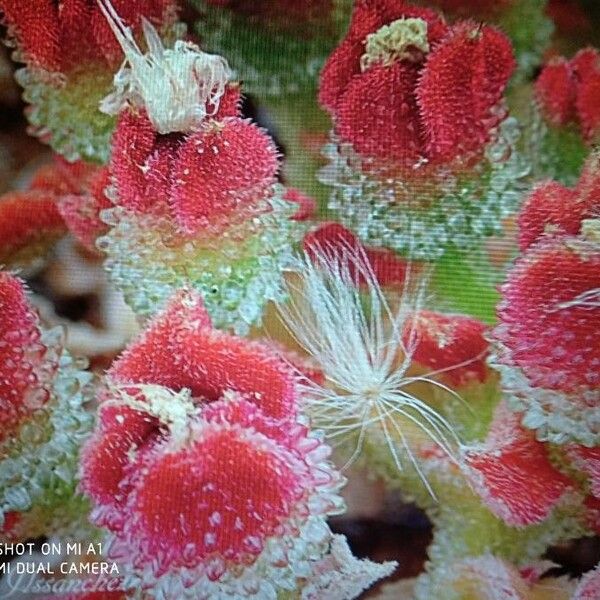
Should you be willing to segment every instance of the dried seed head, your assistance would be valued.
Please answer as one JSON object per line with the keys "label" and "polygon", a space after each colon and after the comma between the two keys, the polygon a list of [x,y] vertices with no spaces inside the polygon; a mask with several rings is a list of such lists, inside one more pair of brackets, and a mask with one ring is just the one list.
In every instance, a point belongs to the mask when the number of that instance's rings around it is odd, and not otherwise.
{"label": "dried seed head", "polygon": [[415,18],[406,18],[394,21],[388,25],[384,25],[374,33],[367,35],[365,43],[365,51],[360,60],[362,72],[374,64],[378,63],[388,66],[397,60],[419,61],[424,54],[428,53],[430,48],[427,36],[427,23],[423,19]]}
{"label": "dried seed head", "polygon": [[177,40],[173,49],[166,49],[155,29],[147,20],[143,20],[143,29],[149,51],[144,55],[134,38],[130,28],[126,27],[109,0],[98,0],[99,6],[111,27],[125,54],[126,63],[115,76],[115,91],[103,100],[100,110],[116,116],[127,101],[145,109],[157,133],[187,132],[194,129],[207,117],[216,113],[231,75],[227,62],[222,57],[204,53],[194,44]]}

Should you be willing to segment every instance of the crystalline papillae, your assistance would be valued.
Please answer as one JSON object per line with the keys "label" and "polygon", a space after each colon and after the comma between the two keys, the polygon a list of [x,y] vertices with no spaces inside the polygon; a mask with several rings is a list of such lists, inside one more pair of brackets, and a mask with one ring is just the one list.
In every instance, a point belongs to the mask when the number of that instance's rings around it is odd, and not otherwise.
{"label": "crystalline papillae", "polygon": [[[4,415],[4,426],[0,464],[0,508],[3,519],[9,518],[7,535],[12,538],[25,539],[49,532],[89,537],[91,529],[86,523],[87,505],[81,496],[74,494],[77,476],[79,448],[90,432],[93,419],[86,406],[91,398],[91,375],[83,370],[86,363],[72,359],[63,348],[62,334],[60,330],[41,331],[35,313],[28,306],[23,285],[17,278],[3,271],[0,275],[0,299],[3,314],[13,314],[12,320],[5,319],[2,329],[0,348],[4,368],[2,398]],[[17,515],[16,523],[10,525],[10,515]]]}

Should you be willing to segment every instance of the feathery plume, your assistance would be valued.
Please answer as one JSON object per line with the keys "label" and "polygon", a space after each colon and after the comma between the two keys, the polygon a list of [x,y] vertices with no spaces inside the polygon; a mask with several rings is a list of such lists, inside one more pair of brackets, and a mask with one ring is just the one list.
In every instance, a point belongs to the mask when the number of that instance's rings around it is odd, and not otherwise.
{"label": "feathery plume", "polygon": [[430,438],[452,457],[460,441],[448,421],[410,391],[411,384],[424,382],[450,390],[432,377],[437,371],[425,376],[412,376],[408,374],[417,342],[416,331],[410,328],[410,316],[423,304],[424,284],[417,284],[412,291],[410,269],[408,265],[404,289],[397,305],[393,307],[383,293],[367,257],[362,249],[349,247],[342,253],[338,247],[333,255],[325,247],[312,244],[310,253],[297,260],[301,284],[290,284],[290,303],[279,306],[283,321],[298,342],[321,367],[325,382],[303,380],[301,384],[305,407],[316,427],[321,428],[334,445],[352,442],[354,449],[345,466],[352,464],[359,457],[368,437],[383,441],[387,446],[397,469],[404,470],[405,454],[417,471],[422,474],[411,448],[410,434],[402,429],[404,423]]}

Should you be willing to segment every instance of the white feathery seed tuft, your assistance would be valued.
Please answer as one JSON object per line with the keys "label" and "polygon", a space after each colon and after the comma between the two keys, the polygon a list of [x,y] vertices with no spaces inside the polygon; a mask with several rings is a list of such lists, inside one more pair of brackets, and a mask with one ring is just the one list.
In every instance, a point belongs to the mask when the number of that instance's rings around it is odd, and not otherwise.
{"label": "white feathery seed tuft", "polygon": [[100,110],[111,115],[117,114],[127,101],[145,107],[152,124],[159,133],[186,132],[193,130],[208,116],[214,115],[217,111],[226,86],[231,77],[231,72],[227,62],[223,57],[202,52],[194,43],[178,40],[172,49],[165,49],[156,29],[144,18],[142,22],[148,51],[145,55],[137,44],[130,28],[124,24],[109,0],[97,0],[99,6],[124,51],[125,62],[114,78],[115,90],[100,103]]}
{"label": "white feathery seed tuft", "polygon": [[[426,376],[407,376],[417,341],[417,335],[408,318],[423,305],[426,277],[417,285],[411,286],[409,266],[403,289],[396,308],[392,309],[377,280],[363,250],[347,247],[335,256],[326,246],[313,247],[312,258],[306,254],[298,260],[299,284],[289,284],[290,302],[278,306],[284,324],[297,341],[322,369],[326,380],[324,386],[302,377],[300,385],[306,411],[317,428],[322,429],[331,444],[336,446],[352,442],[354,449],[344,468],[358,460],[368,434],[382,437],[390,451],[395,467],[402,472],[405,455],[411,462],[430,493],[435,496],[411,450],[409,438],[401,425],[402,421],[414,424],[454,460],[461,443],[450,423],[429,405],[412,394],[407,388],[417,382],[439,387],[457,398],[456,393],[432,378],[446,369],[431,372]],[[359,288],[359,282],[363,283],[363,292]]]}

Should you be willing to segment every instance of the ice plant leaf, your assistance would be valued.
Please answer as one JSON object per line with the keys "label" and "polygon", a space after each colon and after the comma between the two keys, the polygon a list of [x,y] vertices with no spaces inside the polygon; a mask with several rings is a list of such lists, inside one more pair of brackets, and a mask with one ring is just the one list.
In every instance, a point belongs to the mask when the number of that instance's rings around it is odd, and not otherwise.
{"label": "ice plant leaf", "polygon": [[535,91],[536,97],[549,121],[556,125],[564,125],[575,117],[575,103],[576,95],[571,66],[565,58],[558,58],[547,64],[542,71],[535,83]]}
{"label": "ice plant leaf", "polygon": [[427,154],[433,159],[449,159],[460,153],[468,153],[482,147],[489,139],[489,131],[501,118],[494,112],[514,68],[514,60],[509,40],[501,33],[489,27],[481,27],[469,22],[455,26],[441,44],[432,50],[427,59],[417,91],[419,106],[427,138]]}
{"label": "ice plant leaf", "polygon": [[465,448],[464,457],[467,468],[467,476],[490,510],[510,525],[521,527],[543,521],[568,490],[572,488],[572,482],[552,466],[542,443],[534,439],[533,434],[523,429],[519,423],[519,417],[502,404],[497,411],[486,443],[479,447]]}
{"label": "ice plant leaf", "polygon": [[405,346],[412,348],[413,361],[424,366],[433,372],[437,372],[454,387],[466,384],[470,381],[485,381],[487,374],[486,360],[489,345],[484,336],[487,328],[485,324],[471,317],[460,315],[448,315],[424,310],[417,312],[408,319],[402,333]]}
{"label": "ice plant leaf", "polygon": [[247,210],[246,205],[252,206],[256,198],[264,196],[266,191],[273,185],[278,167],[277,152],[272,140],[252,122],[236,119],[226,119],[217,123],[206,125],[197,133],[187,138],[179,151],[178,160],[173,174],[174,184],[172,189],[171,204],[177,223],[185,233],[195,234],[223,219],[239,218]]}
{"label": "ice plant leaf", "polygon": [[155,383],[175,389],[189,388],[196,397],[209,401],[219,398],[227,390],[232,390],[250,398],[268,415],[278,418],[294,415],[295,409],[293,374],[272,350],[262,345],[220,332],[210,327],[200,296],[193,291],[184,291],[174,297],[164,311],[150,325],[141,338],[132,344],[110,369],[109,376],[119,383]]}
{"label": "ice plant leaf", "polygon": [[547,181],[538,184],[525,201],[519,214],[519,244],[522,251],[526,250],[546,233],[553,235],[559,233],[577,235],[580,230],[582,217],[587,207],[580,201],[576,191],[557,182]]}
{"label": "ice plant leaf", "polygon": [[[299,238],[304,228],[293,218],[293,205],[283,198],[284,190],[275,180],[280,159],[273,142],[258,126],[239,116],[240,85],[222,80],[222,91],[210,73],[194,68],[192,75],[197,85],[196,93],[181,98],[183,111],[198,116],[184,126],[166,130],[157,124],[144,92],[137,93],[122,107],[114,136],[110,167],[114,185],[109,191],[114,206],[102,212],[102,218],[110,226],[106,236],[99,240],[99,248],[107,254],[106,267],[136,313],[148,316],[160,308],[178,288],[190,286],[202,292],[209,311],[218,327],[233,327],[237,333],[246,333],[251,325],[260,321],[265,304],[282,296],[282,272],[291,262],[291,242]],[[157,46],[138,60],[149,60],[159,50]],[[186,71],[179,74],[184,78],[191,74]]]}
{"label": "ice plant leaf", "polygon": [[320,182],[332,187],[327,207],[368,246],[384,246],[415,259],[439,259],[446,251],[465,250],[483,237],[501,231],[503,218],[513,211],[527,167],[515,144],[520,134],[515,121],[507,113],[504,94],[515,63],[510,41],[499,29],[465,20],[448,27],[442,17],[433,11],[396,1],[356,2],[348,33],[328,59],[321,74],[319,97],[322,106],[331,114],[334,127],[324,153],[330,161],[319,173]]}
{"label": "ice plant leaf", "polygon": [[29,306],[24,285],[19,279],[7,272],[0,271],[0,406],[1,410],[0,461],[0,521],[7,515],[5,535],[17,540],[63,532],[75,537],[89,535],[89,527],[85,523],[86,503],[75,491],[78,452],[79,446],[89,433],[92,419],[85,406],[90,396],[90,376],[82,371],[62,349],[61,340],[56,331],[42,331],[35,310]]}
{"label": "ice plant leaf", "polygon": [[41,341],[40,325],[37,316],[28,304],[23,283],[14,276],[4,271],[0,271],[0,313],[2,317],[0,324],[0,389],[2,437],[11,436],[11,431],[24,419],[30,416],[49,400],[48,380],[52,374],[53,365],[46,366],[44,357],[46,349]]}
{"label": "ice plant leaf", "polygon": [[25,61],[30,62],[36,67],[44,69],[51,72],[60,70],[61,62],[61,49],[58,18],[56,12],[55,3],[51,0],[44,0],[24,3],[19,0],[1,0],[0,9],[4,13],[4,18],[19,43]]}
{"label": "ice plant leaf", "polygon": [[600,308],[594,297],[600,286],[600,253],[596,243],[571,237],[543,240],[518,259],[502,289],[503,299],[498,312],[502,324],[497,330],[498,337],[509,349],[512,362],[522,368],[533,385],[568,392],[583,388],[598,389],[598,371],[591,367],[600,362],[600,346],[597,326]]}
{"label": "ice plant leaf", "polygon": [[423,140],[417,110],[417,104],[414,91],[420,73],[413,63],[396,62],[390,66],[376,65],[364,72],[361,76],[353,78],[346,88],[343,96],[339,101],[336,109],[338,130],[343,139],[351,140],[356,151],[367,156],[388,157],[400,160],[404,164],[413,164],[418,161],[423,149]]}
{"label": "ice plant leaf", "polygon": [[533,190],[525,200],[518,217],[520,247],[523,252],[545,234],[549,236],[555,236],[561,234],[568,234],[575,235],[581,233],[582,224],[585,219],[591,219],[600,214],[600,156],[597,152],[593,152],[584,165],[583,171],[575,187],[569,188],[557,182],[548,181],[537,184]]}
{"label": "ice plant leaf", "polygon": [[52,193],[31,190],[33,191],[10,192],[0,197],[0,263],[12,265],[26,264],[30,261],[43,254],[45,250],[66,233],[67,228],[57,206],[56,199]]}

